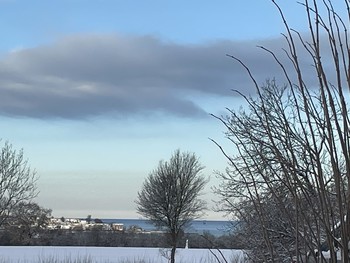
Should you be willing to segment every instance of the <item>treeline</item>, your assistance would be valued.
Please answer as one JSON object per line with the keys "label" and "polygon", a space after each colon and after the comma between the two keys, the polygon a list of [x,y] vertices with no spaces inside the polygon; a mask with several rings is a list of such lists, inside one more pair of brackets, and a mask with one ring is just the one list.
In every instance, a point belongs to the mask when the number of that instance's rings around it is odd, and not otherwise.
{"label": "treeline", "polygon": [[[41,229],[40,231],[33,232],[18,228],[16,229],[5,229],[0,231],[0,246],[79,246],[112,247],[157,247],[162,248],[167,247],[169,235],[165,233],[154,232],[154,233],[145,232],[137,233],[128,230],[118,231],[108,231],[96,229],[87,231],[76,231],[60,229],[50,230]],[[238,249],[242,248],[239,237],[231,235],[216,236],[206,233],[202,235],[191,233],[183,233],[179,241],[178,247],[185,247],[187,240],[189,248],[209,248],[232,249]]]}

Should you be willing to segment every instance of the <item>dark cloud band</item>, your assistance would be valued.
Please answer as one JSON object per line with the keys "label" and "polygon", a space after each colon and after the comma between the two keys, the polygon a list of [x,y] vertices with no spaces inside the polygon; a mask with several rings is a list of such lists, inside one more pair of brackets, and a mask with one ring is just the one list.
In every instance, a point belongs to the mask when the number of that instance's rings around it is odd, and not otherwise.
{"label": "dark cloud band", "polygon": [[267,78],[276,77],[282,73],[269,55],[254,46],[258,44],[264,44],[273,49],[281,51],[282,38],[259,42],[244,42],[220,41],[198,45],[183,45],[165,42],[150,36],[139,37],[112,35],[79,35],[62,39],[50,45],[20,50],[10,53],[0,61],[0,115],[21,116],[39,118],[81,118],[109,114],[120,116],[140,114],[147,112],[161,112],[178,116],[197,117],[207,115],[202,108],[189,99],[192,96],[210,95],[221,96],[232,96],[231,88],[248,92],[253,88],[242,68],[226,56],[227,53],[241,57],[251,67],[258,80],[262,81]]}

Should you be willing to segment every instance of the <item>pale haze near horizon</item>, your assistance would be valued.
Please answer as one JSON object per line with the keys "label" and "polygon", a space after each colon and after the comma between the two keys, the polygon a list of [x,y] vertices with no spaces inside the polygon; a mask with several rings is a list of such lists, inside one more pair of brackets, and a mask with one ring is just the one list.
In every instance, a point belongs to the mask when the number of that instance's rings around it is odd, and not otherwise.
{"label": "pale haze near horizon", "polygon": [[[225,55],[230,54],[241,57],[253,68],[260,82],[280,74],[270,57],[255,46],[261,44],[280,51],[284,43],[280,34],[284,29],[276,9],[270,1],[159,1],[55,1],[0,1],[0,28],[2,35],[0,46],[0,125],[2,142],[9,140],[17,150],[22,147],[31,167],[37,171],[39,195],[36,200],[41,206],[53,209],[53,216],[107,218],[141,218],[136,212],[135,200],[145,178],[158,164],[160,160],[168,160],[176,149],[195,153],[206,168],[202,173],[211,179],[202,197],[208,201],[210,209],[214,208],[212,188],[219,184],[213,171],[224,171],[228,163],[220,151],[208,138],[216,140],[232,153],[234,149],[224,138],[225,128],[209,114],[226,114],[225,108],[238,108],[244,103],[231,89],[236,89],[248,93],[253,91],[253,86],[244,70]],[[303,32],[303,8],[294,1],[283,4],[290,22],[297,29]],[[208,210],[206,219],[223,219],[223,214]]]}

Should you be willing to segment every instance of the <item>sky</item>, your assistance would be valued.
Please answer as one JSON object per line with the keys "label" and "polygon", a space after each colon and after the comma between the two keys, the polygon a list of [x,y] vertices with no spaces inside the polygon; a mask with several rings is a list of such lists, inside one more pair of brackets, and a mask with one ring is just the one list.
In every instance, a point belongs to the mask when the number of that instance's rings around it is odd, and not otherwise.
{"label": "sky", "polygon": [[[242,101],[231,89],[237,89],[245,93],[252,91],[253,87],[245,71],[225,54],[230,54],[241,57],[253,70],[260,81],[280,74],[271,57],[255,46],[262,45],[280,52],[284,42],[280,33],[285,31],[278,13],[270,0],[173,1],[155,0],[144,1],[94,0],[54,0],[48,1],[0,0],[0,30],[2,37],[0,43],[0,126],[2,142],[8,141],[17,149],[23,148],[25,157],[39,176],[38,184],[39,194],[36,200],[41,206],[53,209],[53,216],[107,218],[141,218],[136,212],[135,200],[144,180],[152,170],[156,168],[160,160],[168,160],[176,149],[195,153],[205,168],[203,175],[211,178],[203,196],[209,203],[206,219],[222,219],[224,215],[213,211],[215,197],[211,188],[220,184],[213,171],[224,171],[227,165],[225,158],[209,137],[227,147],[228,151],[234,151],[224,137],[224,127],[209,114],[226,115],[226,108],[236,108],[242,105]],[[290,23],[297,30],[304,31],[303,7],[292,1],[280,1]]]}

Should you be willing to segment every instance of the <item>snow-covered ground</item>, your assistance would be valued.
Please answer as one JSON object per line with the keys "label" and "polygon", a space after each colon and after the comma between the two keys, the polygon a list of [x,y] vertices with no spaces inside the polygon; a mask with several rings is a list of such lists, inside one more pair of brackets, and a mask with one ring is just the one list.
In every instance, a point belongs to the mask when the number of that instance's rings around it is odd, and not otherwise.
{"label": "snow-covered ground", "polygon": [[[168,259],[164,256],[167,250],[156,248],[146,248],[98,247],[13,247],[8,247],[0,246],[0,262],[17,263],[31,263],[44,262],[48,259],[52,259],[56,262],[65,261],[73,262],[77,259],[91,259],[91,262],[101,263],[130,262],[167,263]],[[218,261],[212,253],[207,249],[184,249],[178,248],[176,255],[176,262],[183,263],[213,263]],[[227,260],[227,262],[232,262],[231,259],[243,256],[242,251],[238,250],[234,250],[222,249],[221,252]],[[221,262],[225,262],[225,261],[217,250],[212,250]]]}

